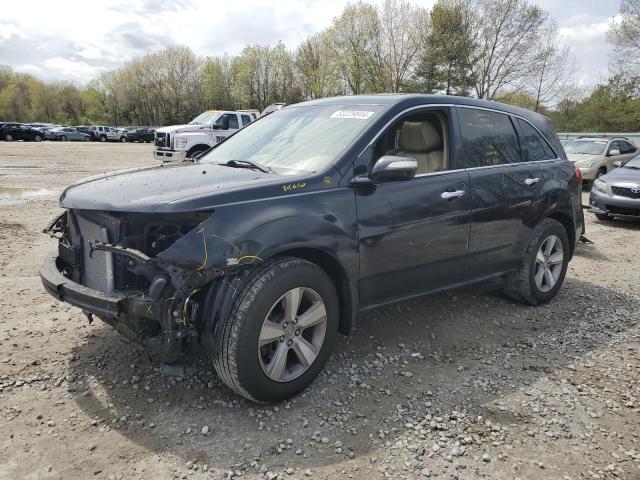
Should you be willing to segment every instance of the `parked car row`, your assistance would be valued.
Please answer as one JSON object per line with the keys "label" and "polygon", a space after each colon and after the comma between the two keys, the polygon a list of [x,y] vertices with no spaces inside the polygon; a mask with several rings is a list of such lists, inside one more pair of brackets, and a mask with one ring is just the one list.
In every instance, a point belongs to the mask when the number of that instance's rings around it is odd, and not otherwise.
{"label": "parked car row", "polygon": [[90,126],[74,126],[39,123],[25,124],[14,122],[0,123],[0,138],[6,141],[15,141],[19,140],[40,142],[44,140],[59,141],[98,141],[105,142],[109,141],[130,142],[140,142],[149,143],[154,141],[155,130],[148,127],[138,127],[120,128],[96,125]]}

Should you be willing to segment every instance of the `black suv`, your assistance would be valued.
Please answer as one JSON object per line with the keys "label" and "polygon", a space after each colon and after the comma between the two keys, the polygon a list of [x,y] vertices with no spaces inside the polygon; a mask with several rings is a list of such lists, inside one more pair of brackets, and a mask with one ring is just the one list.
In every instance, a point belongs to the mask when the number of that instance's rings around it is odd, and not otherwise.
{"label": "black suv", "polygon": [[53,296],[83,309],[90,320],[93,314],[131,339],[136,339],[157,361],[174,362],[187,348],[205,351],[225,384],[247,399],[264,402],[280,401],[306,388],[320,372],[329,355],[337,333],[349,334],[359,311],[424,294],[496,278],[502,279],[508,295],[531,306],[547,302],[559,292],[576,243],[584,229],[580,197],[581,181],[547,119],[537,113],[492,102],[450,96],[392,95],[330,98],[290,106],[257,120],[217,145],[195,163],[158,166],[94,177],[66,189],[59,200],[65,212],[45,230],[59,237],[59,254],[46,260],[41,271],[42,283]]}
{"label": "black suv", "polygon": [[126,140],[129,142],[134,142],[149,143],[154,141],[155,135],[155,130],[148,128],[137,128],[135,129],[127,130],[126,135]]}

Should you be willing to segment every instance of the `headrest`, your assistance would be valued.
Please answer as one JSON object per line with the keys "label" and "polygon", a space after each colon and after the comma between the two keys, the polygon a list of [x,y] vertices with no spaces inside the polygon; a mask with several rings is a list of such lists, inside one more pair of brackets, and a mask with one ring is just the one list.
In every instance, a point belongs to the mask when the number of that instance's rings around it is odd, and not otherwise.
{"label": "headrest", "polygon": [[428,151],[441,144],[440,136],[432,123],[426,121],[422,122],[410,122],[408,121],[403,124],[399,140],[399,149],[411,151]]}

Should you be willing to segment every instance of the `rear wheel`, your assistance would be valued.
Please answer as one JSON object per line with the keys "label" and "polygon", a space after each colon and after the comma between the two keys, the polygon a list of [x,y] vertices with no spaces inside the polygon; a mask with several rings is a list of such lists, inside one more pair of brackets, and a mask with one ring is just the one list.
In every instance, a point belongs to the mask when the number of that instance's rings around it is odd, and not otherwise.
{"label": "rear wheel", "polygon": [[107,137],[105,136],[101,136],[100,138],[100,142],[105,142],[107,141]]}
{"label": "rear wheel", "polygon": [[215,369],[224,383],[240,395],[250,400],[260,402],[278,402],[298,393],[308,386],[318,375],[329,356],[338,326],[338,298],[333,284],[325,272],[316,265],[298,258],[284,257],[259,267],[236,296],[230,315],[216,326],[214,332],[215,355],[213,361]]}
{"label": "rear wheel", "polygon": [[124,136],[123,135],[120,139],[121,143],[125,143],[127,142],[127,138]]}
{"label": "rear wheel", "polygon": [[83,141],[88,142],[90,141],[90,137],[89,136],[85,136],[83,139]]}
{"label": "rear wheel", "polygon": [[35,141],[37,142],[41,142],[42,140],[42,136],[38,134],[36,134],[34,138]]}
{"label": "rear wheel", "polygon": [[562,286],[566,273],[570,253],[570,249],[567,232],[562,224],[555,220],[547,218],[534,229],[532,238],[525,252],[524,257],[518,270],[508,275],[505,280],[505,291],[510,297],[527,304],[534,305],[545,303],[554,298]]}
{"label": "rear wheel", "polygon": [[63,134],[60,138],[60,141],[65,142],[67,141],[67,137],[64,135]]}
{"label": "rear wheel", "polygon": [[605,167],[602,167],[597,170],[595,178],[599,178],[607,173],[607,171]]}

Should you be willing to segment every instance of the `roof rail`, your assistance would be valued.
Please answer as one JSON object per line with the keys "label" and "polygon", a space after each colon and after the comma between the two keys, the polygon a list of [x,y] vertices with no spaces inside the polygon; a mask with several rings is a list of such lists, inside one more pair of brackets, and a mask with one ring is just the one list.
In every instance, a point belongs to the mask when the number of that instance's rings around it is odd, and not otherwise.
{"label": "roof rail", "polygon": [[629,140],[628,137],[616,136],[594,134],[592,135],[582,135],[577,137],[575,137],[579,139],[584,138],[597,138],[616,139],[620,139]]}

